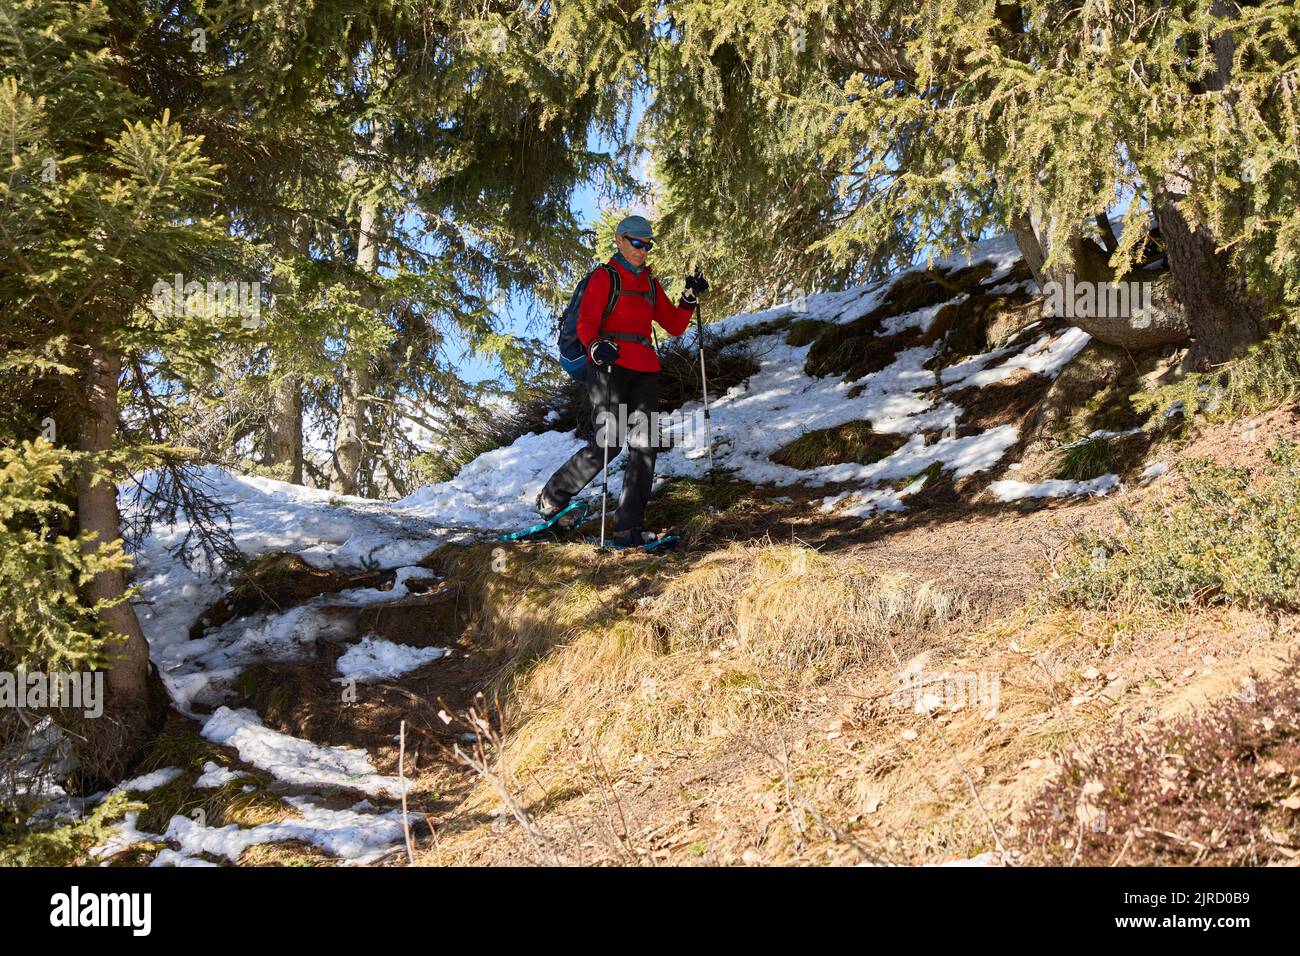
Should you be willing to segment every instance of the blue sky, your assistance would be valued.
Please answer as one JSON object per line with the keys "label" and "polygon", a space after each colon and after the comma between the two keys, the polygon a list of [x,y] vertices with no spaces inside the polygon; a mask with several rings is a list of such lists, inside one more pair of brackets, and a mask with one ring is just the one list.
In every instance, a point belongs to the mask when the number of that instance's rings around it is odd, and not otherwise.
{"label": "blue sky", "polygon": [[[596,219],[602,207],[596,188],[589,184],[582,184],[574,193],[570,206],[579,222],[589,225]],[[525,302],[512,301],[506,309],[500,329],[516,335],[545,335],[546,329],[528,329],[528,319],[525,313]],[[468,382],[477,382],[500,375],[501,370],[497,362],[470,355],[459,362],[460,375]],[[645,96],[639,93],[634,100],[630,128],[634,135],[644,113],[645,105]],[[588,147],[593,150],[611,150],[614,144],[593,132],[588,139]],[[455,352],[458,346],[453,345],[451,351]]]}
{"label": "blue sky", "polygon": [[[494,361],[470,354],[459,362],[460,375],[468,382],[477,382],[500,375],[502,368]],[[535,327],[530,334],[524,303],[516,300],[510,303],[503,316],[502,329],[516,335],[541,335]],[[580,190],[576,191],[570,206],[581,222],[588,223],[595,218],[599,210],[599,203],[594,189],[584,185]],[[452,345],[452,352],[460,346]]]}

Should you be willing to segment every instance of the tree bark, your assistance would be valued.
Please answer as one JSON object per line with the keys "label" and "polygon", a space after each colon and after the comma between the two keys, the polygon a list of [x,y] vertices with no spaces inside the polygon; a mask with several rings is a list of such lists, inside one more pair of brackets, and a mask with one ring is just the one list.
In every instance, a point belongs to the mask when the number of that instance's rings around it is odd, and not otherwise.
{"label": "tree bark", "polygon": [[[1153,199],[1157,218],[1177,294],[1184,307],[1194,342],[1189,357],[1191,365],[1202,370],[1239,356],[1266,334],[1263,304],[1249,294],[1244,281],[1232,266],[1230,255],[1218,249],[1216,237],[1206,225],[1189,221],[1178,205],[1196,186],[1194,175],[1185,167],[1170,169]],[[1222,91],[1230,81],[1236,43],[1229,29],[1212,39],[1216,70],[1205,79],[1202,89],[1207,92]],[[1217,0],[1212,12],[1225,19],[1231,19],[1237,5]]]}
{"label": "tree bark", "polygon": [[[1139,309],[1131,294],[1127,297],[1131,308],[1124,315],[1097,308],[1091,313],[1067,313],[1067,321],[1105,344],[1135,351],[1186,341],[1190,336],[1190,330],[1179,301],[1171,293],[1168,275],[1142,273],[1126,278],[1140,287],[1129,291],[1138,292],[1145,283],[1151,292],[1151,307]],[[1082,228],[1072,230],[1068,242],[1068,262],[1059,258],[1049,270],[1044,265],[1048,252],[1048,242],[1039,217],[1027,212],[1013,218],[1012,231],[1019,248],[1042,291],[1050,295],[1050,283],[1056,283],[1062,295],[1087,283],[1093,286],[1094,303],[1114,278],[1107,251],[1082,234]],[[1098,216],[1099,229],[1106,215],[1102,214]]]}
{"label": "tree bark", "polygon": [[265,464],[272,467],[287,466],[287,480],[295,484],[303,484],[302,379],[295,375],[285,375],[276,382],[272,392],[267,424],[266,449],[264,458]]}
{"label": "tree bark", "polygon": [[1048,280],[1044,270],[1046,252],[1034,226],[1030,214],[1026,211],[1015,215],[1011,222],[1011,230],[1019,250],[1040,289],[1044,288]]}
{"label": "tree bark", "polygon": [[[336,434],[330,490],[338,494],[355,495],[365,451],[367,402],[366,397],[372,386],[367,357],[349,343],[342,368],[338,426]],[[378,210],[373,203],[368,203],[361,208],[356,264],[361,271],[371,273],[376,272],[378,257]]]}
{"label": "tree bark", "polygon": [[1212,232],[1205,226],[1195,227],[1177,208],[1178,195],[1167,191],[1160,196],[1156,213],[1178,299],[1182,303],[1193,340],[1190,363],[1201,370],[1236,358],[1265,335],[1262,304],[1248,294],[1244,283],[1232,267],[1228,256],[1219,250]]}
{"label": "tree bark", "polygon": [[[303,481],[303,435],[302,424],[303,408],[302,391],[303,383],[300,376],[282,373],[276,381],[271,394],[268,412],[264,464],[285,471],[289,482],[301,485]],[[290,240],[282,242],[281,255],[286,258],[296,255],[310,256],[310,242],[305,228],[296,228]]]}
{"label": "tree bark", "polygon": [[[109,651],[113,660],[105,673],[105,704],[102,716],[77,722],[76,745],[81,766],[74,777],[79,790],[118,780],[165,717],[165,695],[151,669],[149,647],[131,603],[125,599],[128,585],[123,571],[104,571],[96,574],[83,593],[87,602],[117,601],[99,615],[104,630],[121,636],[121,643]],[[121,356],[100,346],[92,350],[85,372],[84,384],[88,410],[80,429],[78,447],[82,452],[95,453],[111,450],[116,434]],[[96,479],[84,467],[78,479],[77,515],[80,532],[89,535],[82,550],[89,554],[121,535],[115,483]]]}
{"label": "tree bark", "polygon": [[1110,278],[1110,271],[1106,264],[1104,252],[1094,243],[1083,236],[1081,223],[1075,225],[1071,230],[1066,241],[1067,248],[1058,253],[1050,268],[1045,265],[1051,253],[1048,228],[1037,211],[1027,210],[1013,217],[1011,223],[1011,231],[1019,249],[1040,289],[1045,289],[1047,282],[1064,282],[1067,273],[1073,273],[1075,281],[1105,281]]}

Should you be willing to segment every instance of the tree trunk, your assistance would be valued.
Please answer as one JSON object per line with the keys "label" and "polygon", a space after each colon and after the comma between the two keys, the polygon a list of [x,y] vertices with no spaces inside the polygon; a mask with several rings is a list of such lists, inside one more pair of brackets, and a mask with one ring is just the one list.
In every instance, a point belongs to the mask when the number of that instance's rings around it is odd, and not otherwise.
{"label": "tree trunk", "polygon": [[[1131,275],[1125,282],[1137,283],[1124,293],[1130,308],[1112,313],[1109,309],[1094,308],[1092,312],[1062,308],[1057,314],[1105,344],[1135,351],[1185,341],[1191,335],[1180,304],[1171,294],[1169,279],[1163,274]],[[1012,219],[1012,233],[1036,281],[1050,302],[1055,297],[1064,308],[1076,290],[1091,284],[1094,304],[1098,304],[1114,278],[1107,251],[1082,234],[1082,228],[1072,230],[1069,239],[1068,260],[1059,257],[1049,270],[1044,267],[1048,244],[1040,217],[1026,212]],[[1139,304],[1132,294],[1144,288],[1149,292],[1151,301]],[[1098,228],[1104,223],[1112,241],[1115,237],[1104,214],[1097,216]]]}
{"label": "tree trunk", "polygon": [[[285,473],[288,481],[301,485],[303,481],[303,435],[302,424],[303,406],[301,377],[287,374],[279,377],[273,389],[268,413],[264,463]],[[281,255],[286,258],[296,255],[310,256],[310,242],[305,228],[296,228],[291,239],[282,242]]]}
{"label": "tree trunk", "polygon": [[1044,288],[1048,280],[1044,270],[1046,253],[1035,229],[1030,214],[1026,212],[1022,212],[1012,217],[1011,230],[1019,250],[1040,289]]}
{"label": "tree trunk", "polygon": [[369,372],[364,366],[364,356],[354,357],[348,356],[342,369],[338,427],[335,440],[330,488],[333,493],[351,495],[356,493],[361,465],[365,450],[363,439],[366,408],[365,396],[371,387]]}
{"label": "tree trunk", "polygon": [[[1266,334],[1262,303],[1248,294],[1245,284],[1232,266],[1229,255],[1219,250],[1216,238],[1206,225],[1189,221],[1177,205],[1197,186],[1189,169],[1177,166],[1167,174],[1153,201],[1174,284],[1192,332],[1193,344],[1189,358],[1191,366],[1202,370],[1239,356]],[[1204,80],[1204,91],[1222,91],[1230,81],[1236,45],[1231,31],[1225,31],[1212,39],[1217,69]],[[1218,0],[1211,9],[1219,17],[1230,18],[1234,5]]]}
{"label": "tree trunk", "polygon": [[[365,451],[366,418],[367,408],[366,397],[372,385],[368,364],[368,356],[355,352],[350,342],[342,368],[338,426],[335,441],[330,491],[340,494],[355,495]],[[376,272],[378,257],[378,211],[374,203],[368,203],[361,208],[356,264],[361,271],[371,273]]]}
{"label": "tree trunk", "polygon": [[[105,706],[101,717],[76,721],[75,743],[81,765],[74,777],[74,785],[83,790],[118,780],[165,718],[165,694],[151,669],[149,647],[131,603],[124,599],[128,586],[123,571],[105,571],[95,575],[83,593],[86,602],[117,601],[100,614],[104,630],[121,636],[120,644],[110,647],[111,664],[105,673]],[[116,433],[121,356],[99,347],[92,352],[84,377],[88,412],[80,428],[79,449],[89,454],[111,450]],[[78,479],[77,517],[80,531],[91,536],[82,547],[88,554],[121,535],[116,486],[112,481],[94,480],[85,467]]]}
{"label": "tree trunk", "polygon": [[1011,222],[1011,231],[1019,249],[1040,289],[1045,290],[1048,282],[1064,283],[1067,273],[1072,273],[1075,281],[1106,281],[1110,276],[1104,252],[1094,243],[1083,236],[1081,223],[1073,227],[1067,239],[1067,248],[1058,253],[1050,269],[1045,264],[1051,253],[1048,228],[1037,211],[1029,210],[1014,216]]}
{"label": "tree trunk", "polygon": [[1159,198],[1156,213],[1178,299],[1182,303],[1193,340],[1190,362],[1195,367],[1203,370],[1241,355],[1265,334],[1261,303],[1247,294],[1244,283],[1235,273],[1227,255],[1217,249],[1214,236],[1206,226],[1194,227],[1176,207],[1177,196],[1166,192]]}
{"label": "tree trunk", "polygon": [[272,392],[267,425],[265,464],[272,467],[287,466],[287,480],[295,484],[303,484],[302,381],[297,375],[286,375],[277,381]]}

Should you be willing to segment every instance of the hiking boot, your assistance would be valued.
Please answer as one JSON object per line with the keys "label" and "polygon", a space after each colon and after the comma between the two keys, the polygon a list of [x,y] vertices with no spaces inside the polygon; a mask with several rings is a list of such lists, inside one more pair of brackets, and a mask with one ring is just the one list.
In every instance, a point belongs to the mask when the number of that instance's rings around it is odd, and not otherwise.
{"label": "hiking boot", "polygon": [[555,527],[561,529],[570,529],[580,524],[587,514],[587,505],[581,501],[571,501],[563,505],[557,505],[549,499],[543,493],[539,493],[535,502],[536,511],[544,521],[552,521],[567,510],[569,512],[555,522]]}
{"label": "hiking boot", "polygon": [[550,520],[566,508],[568,503],[562,504],[556,504],[546,497],[544,491],[538,493],[535,503],[535,507],[538,514],[545,520]]}
{"label": "hiking boot", "polygon": [[639,527],[614,533],[610,541],[610,546],[616,549],[622,549],[640,547],[655,540],[657,536],[653,533]]}

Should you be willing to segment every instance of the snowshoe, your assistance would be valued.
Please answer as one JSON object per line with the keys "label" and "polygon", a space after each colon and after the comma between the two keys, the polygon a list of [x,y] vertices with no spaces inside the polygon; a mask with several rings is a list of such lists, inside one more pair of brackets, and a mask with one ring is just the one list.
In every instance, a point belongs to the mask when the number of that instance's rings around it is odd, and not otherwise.
{"label": "snowshoe", "polygon": [[539,522],[523,530],[503,535],[498,538],[498,542],[507,542],[527,540],[542,536],[548,532],[556,533],[575,528],[585,520],[589,506],[585,500],[576,499],[567,506],[549,517],[539,516]]}
{"label": "snowshoe", "polygon": [[[624,551],[640,551],[644,553],[652,553],[657,551],[670,550],[680,542],[679,536],[667,533],[658,534],[637,529],[633,531],[618,534],[606,538],[604,546],[607,550]],[[599,538],[590,538],[590,542],[599,546]]]}

